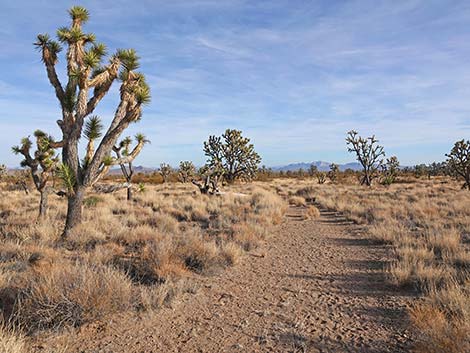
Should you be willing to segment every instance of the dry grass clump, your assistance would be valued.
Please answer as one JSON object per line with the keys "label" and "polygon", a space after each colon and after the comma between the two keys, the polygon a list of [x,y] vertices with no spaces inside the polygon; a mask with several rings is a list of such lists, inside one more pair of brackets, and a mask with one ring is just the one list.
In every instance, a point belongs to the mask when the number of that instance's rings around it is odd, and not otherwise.
{"label": "dry grass clump", "polygon": [[65,326],[71,326],[75,327],[109,314],[130,309],[135,299],[131,282],[124,274],[111,268],[80,263],[68,266],[58,265],[50,267],[43,271],[31,271],[17,277],[12,278],[11,283],[6,284],[4,291],[8,290],[17,291],[17,296],[11,314],[11,319],[22,327],[27,328],[30,332],[46,329],[55,329]]}
{"label": "dry grass clump", "polygon": [[16,332],[10,328],[9,328],[4,325],[0,325],[0,353],[23,353],[27,351],[26,343],[23,336],[20,332]]}
{"label": "dry grass clump", "polygon": [[316,219],[320,217],[320,211],[317,207],[313,205],[309,205],[306,210],[305,214],[307,219]]}
{"label": "dry grass clump", "polygon": [[419,330],[420,334],[419,340],[417,348],[417,352],[436,353],[444,352],[453,353],[470,352],[470,282],[467,282],[463,285],[452,283],[438,291],[432,291],[429,298],[422,304],[417,306],[411,310],[411,317],[414,324]]}
{"label": "dry grass clump", "polygon": [[289,201],[289,204],[299,207],[305,207],[306,205],[306,203],[305,198],[298,196],[291,196],[288,201]]}
{"label": "dry grass clump", "polygon": [[50,197],[50,212],[44,222],[34,223],[38,195],[0,189],[0,304],[4,319],[29,333],[44,330],[59,330],[65,327],[76,327],[88,322],[120,312],[158,309],[182,293],[194,291],[198,275],[209,275],[238,262],[244,252],[254,248],[269,235],[268,229],[281,221],[285,206],[284,200],[264,188],[239,184],[226,194],[212,197],[201,195],[193,185],[172,185],[149,186],[145,193],[138,193],[133,202],[127,202],[125,191],[114,194],[88,195],[84,204],[83,222],[65,242],[57,242],[65,216],[65,199]]}
{"label": "dry grass clump", "polygon": [[385,244],[390,244],[395,251],[396,259],[388,269],[390,280],[398,286],[406,286],[414,288],[428,298],[425,305],[413,310],[412,315],[415,326],[422,335],[421,352],[469,352],[468,343],[470,329],[468,284],[470,280],[470,193],[461,189],[458,184],[449,180],[436,179],[407,183],[394,184],[388,187],[378,186],[366,188],[355,185],[318,185],[312,180],[298,181],[290,184],[276,180],[272,182],[272,187],[277,190],[300,197],[313,199],[324,208],[341,212],[345,216],[356,223],[366,225],[372,238]]}

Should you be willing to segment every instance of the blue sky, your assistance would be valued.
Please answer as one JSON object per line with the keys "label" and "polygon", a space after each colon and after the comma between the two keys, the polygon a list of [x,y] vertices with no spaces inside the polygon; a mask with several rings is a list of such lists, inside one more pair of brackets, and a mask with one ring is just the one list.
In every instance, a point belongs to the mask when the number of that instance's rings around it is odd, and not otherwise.
{"label": "blue sky", "polygon": [[[175,165],[181,160],[192,160],[197,164],[203,164],[202,142],[211,134],[220,134],[227,128],[241,129],[250,138],[268,166],[304,161],[323,160],[342,163],[354,160],[347,152],[344,140],[347,130],[356,129],[363,135],[376,134],[389,155],[397,155],[403,165],[443,160],[455,140],[470,138],[470,1],[421,0],[391,1],[264,1],[222,0],[122,1],[44,1],[2,0],[0,12],[0,111],[0,162],[15,167],[21,158],[11,154],[10,147],[38,127],[60,137],[56,124],[60,111],[40,58],[32,44],[37,34],[47,32],[53,35],[58,27],[69,24],[66,9],[75,4],[87,7],[92,14],[85,30],[93,32],[112,52],[117,48],[134,47],[142,57],[141,69],[147,76],[152,89],[153,102],[145,108],[142,120],[129,130],[129,134],[144,132],[152,142],[141,154],[135,163],[153,167],[165,161]],[[96,112],[107,122],[111,118],[117,103],[117,85]]]}

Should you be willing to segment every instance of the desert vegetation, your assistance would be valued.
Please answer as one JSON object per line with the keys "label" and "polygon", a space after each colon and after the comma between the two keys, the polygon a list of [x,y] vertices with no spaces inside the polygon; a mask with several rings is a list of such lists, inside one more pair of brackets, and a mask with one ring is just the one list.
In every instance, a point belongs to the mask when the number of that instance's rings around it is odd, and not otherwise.
{"label": "desert vegetation", "polygon": [[[142,115],[142,106],[150,102],[150,89],[143,74],[136,71],[139,66],[139,58],[133,49],[119,50],[109,58],[109,63],[103,66],[102,62],[106,55],[106,46],[98,41],[93,33],[83,33],[83,26],[89,19],[89,12],[84,7],[76,6],[69,10],[71,22],[70,27],[60,27],[57,31],[58,42],[52,39],[46,34],[39,34],[35,44],[39,50],[50,82],[53,87],[62,112],[62,118],[57,122],[62,134],[62,139],[56,143],[52,147],[61,149],[62,163],[60,167],[62,178],[66,188],[66,196],[68,200],[66,221],[62,235],[65,239],[72,229],[81,223],[83,202],[88,188],[92,186],[107,173],[113,162],[110,155],[117,140],[130,123],[138,121]],[[115,81],[120,81],[120,99],[115,114],[109,127],[102,137],[99,144],[95,149],[95,140],[101,136],[102,123],[99,117],[91,115],[112,86]],[[60,42],[66,46],[67,79],[65,86],[61,81],[56,70],[58,56],[62,49]],[[86,154],[81,161],[79,157],[79,141],[83,133],[87,139]]]}
{"label": "desert vegetation", "polygon": [[244,189],[246,196],[237,196],[230,193],[217,197],[202,195],[190,183],[148,187],[145,192],[136,194],[132,203],[125,202],[127,197],[124,193],[104,194],[90,193],[84,200],[83,222],[57,247],[66,200],[57,196],[51,200],[45,222],[31,223],[38,197],[35,192],[27,195],[20,191],[1,191],[0,256],[2,279],[0,287],[3,321],[14,327],[23,328],[25,334],[75,327],[115,313],[151,311],[169,303],[178,293],[196,290],[197,282],[194,276],[210,275],[238,262],[243,253],[256,248],[260,241],[268,237],[270,226],[281,221],[285,202],[272,192],[253,186]]}
{"label": "desert vegetation", "polygon": [[413,324],[418,332],[418,340],[417,349],[421,352],[466,352],[470,347],[470,319],[469,315],[470,281],[469,273],[470,265],[470,194],[459,187],[459,183],[444,177],[417,180],[412,176],[402,176],[402,182],[385,187],[380,185],[370,188],[357,188],[354,178],[345,179],[342,184],[323,184],[308,179],[292,184],[278,179],[272,184],[278,191],[285,190],[291,195],[291,203],[298,205],[305,205],[306,201],[314,199],[321,208],[338,211],[356,223],[364,225],[368,235],[375,241],[391,248],[395,255],[395,261],[389,264],[384,264],[384,270],[388,273],[389,281],[397,287],[410,288],[425,298],[423,302],[418,302],[410,311]]}
{"label": "desert vegetation", "polygon": [[[268,239],[273,226],[281,223],[287,208],[298,212],[288,215],[297,221],[311,221],[310,226],[328,210],[359,225],[367,241],[388,249],[392,260],[382,263],[389,284],[397,291],[406,291],[416,298],[408,313],[416,340],[416,352],[457,353],[470,351],[470,140],[457,141],[442,162],[402,167],[396,155],[388,157],[375,136],[363,137],[353,129],[346,134],[346,148],[357,160],[360,170],[342,170],[338,164],[323,165],[285,172],[259,166],[262,160],[251,140],[239,129],[226,129],[220,136],[212,135],[201,145],[206,162],[201,166],[185,159],[175,168],[163,161],[157,171],[137,173],[134,162],[149,140],[142,134],[121,138],[129,126],[142,118],[144,106],[151,101],[150,88],[143,73],[139,71],[139,57],[134,49],[120,49],[107,58],[107,47],[83,29],[90,16],[85,8],[76,6],[69,10],[70,24],[57,30],[57,41],[46,34],[39,34],[35,42],[60,109],[60,118],[57,122],[61,135],[58,140],[42,130],[34,130],[34,140],[26,136],[11,150],[23,159],[20,163],[22,170],[12,171],[0,163],[0,306],[2,311],[0,331],[0,350],[8,352],[26,352],[36,337],[68,331],[71,335],[82,327],[99,319],[155,312],[170,305],[183,294],[197,292],[201,279],[216,274],[240,261]],[[95,111],[116,82],[120,87],[116,109],[107,127]],[[65,48],[63,76],[57,71],[61,47]],[[318,280],[305,274],[286,274],[292,278]],[[66,345],[54,351],[67,351]],[[288,293],[302,293],[288,288]]]}

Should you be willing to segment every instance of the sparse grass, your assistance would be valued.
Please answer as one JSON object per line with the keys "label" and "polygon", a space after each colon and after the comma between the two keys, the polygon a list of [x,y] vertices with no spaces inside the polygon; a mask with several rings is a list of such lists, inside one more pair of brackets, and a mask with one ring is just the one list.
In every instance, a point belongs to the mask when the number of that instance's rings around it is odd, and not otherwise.
{"label": "sparse grass", "polygon": [[7,351],[15,352],[15,345],[24,351],[22,335],[48,330],[60,331],[65,327],[76,327],[95,320],[122,312],[155,310],[169,304],[181,293],[194,292],[198,275],[209,275],[239,262],[244,252],[254,248],[269,235],[269,227],[281,221],[286,205],[280,197],[262,186],[236,185],[227,194],[212,197],[201,195],[192,185],[164,184],[147,188],[145,193],[137,194],[134,202],[127,202],[125,193],[88,195],[85,202],[83,222],[63,244],[57,242],[65,217],[65,199],[51,196],[49,214],[44,222],[34,223],[38,195],[6,190],[0,186],[0,285],[1,303],[4,320],[21,329],[16,331],[4,327],[0,336],[3,346],[12,345]]}

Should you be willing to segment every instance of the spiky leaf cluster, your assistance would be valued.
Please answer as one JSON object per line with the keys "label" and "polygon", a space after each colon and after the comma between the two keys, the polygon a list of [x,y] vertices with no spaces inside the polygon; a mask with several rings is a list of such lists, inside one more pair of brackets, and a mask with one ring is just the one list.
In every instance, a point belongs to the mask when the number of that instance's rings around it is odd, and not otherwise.
{"label": "spiky leaf cluster", "polygon": [[66,164],[61,163],[60,165],[59,163],[57,170],[57,174],[60,179],[62,182],[68,193],[68,194],[73,195],[76,182],[76,179],[74,174],[71,168]]}
{"label": "spiky leaf cluster", "polygon": [[84,132],[85,137],[89,140],[94,140],[99,138],[103,135],[102,134],[103,125],[100,118],[96,115],[91,117],[87,120],[85,127]]}

